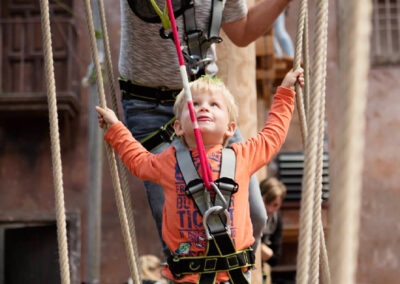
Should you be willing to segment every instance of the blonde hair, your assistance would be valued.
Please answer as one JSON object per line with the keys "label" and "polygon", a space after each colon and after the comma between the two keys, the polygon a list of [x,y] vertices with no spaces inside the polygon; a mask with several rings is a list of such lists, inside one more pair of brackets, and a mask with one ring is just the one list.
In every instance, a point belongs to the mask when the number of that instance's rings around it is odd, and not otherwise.
{"label": "blonde hair", "polygon": [[[227,107],[229,119],[230,122],[236,122],[238,118],[238,108],[234,98],[221,79],[209,76],[203,76],[198,79],[190,83],[189,85],[191,92],[196,93],[203,93],[209,91],[211,94],[220,93],[223,95]],[[179,120],[186,102],[185,92],[184,88],[179,94],[176,99],[173,110],[176,118]]]}
{"label": "blonde hair", "polygon": [[282,202],[286,195],[286,188],[284,184],[277,179],[273,177],[269,177],[271,178],[264,179],[260,184],[261,193],[263,197],[264,200],[267,204],[273,202],[277,197],[281,197]]}

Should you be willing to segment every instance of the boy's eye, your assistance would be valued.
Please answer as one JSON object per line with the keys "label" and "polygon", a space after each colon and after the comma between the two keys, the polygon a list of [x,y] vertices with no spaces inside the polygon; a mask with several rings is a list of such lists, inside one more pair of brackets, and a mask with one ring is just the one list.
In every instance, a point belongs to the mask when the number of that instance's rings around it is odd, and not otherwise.
{"label": "boy's eye", "polygon": [[196,107],[199,105],[197,102],[193,102],[193,106]]}
{"label": "boy's eye", "polygon": [[219,104],[215,102],[210,104],[212,105],[210,106],[215,107],[219,107]]}

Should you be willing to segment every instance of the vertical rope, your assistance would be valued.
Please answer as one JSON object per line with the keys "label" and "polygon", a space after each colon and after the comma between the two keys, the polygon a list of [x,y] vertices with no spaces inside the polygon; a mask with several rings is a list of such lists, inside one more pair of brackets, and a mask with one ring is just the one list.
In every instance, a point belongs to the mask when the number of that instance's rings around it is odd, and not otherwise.
{"label": "vertical rope", "polygon": [[[318,176],[322,177],[323,171],[323,158],[324,144],[325,122],[325,109],[326,87],[326,83],[327,61],[327,47],[326,45],[325,50],[323,71],[325,72],[324,79],[322,86],[321,118],[320,123],[320,134],[319,141],[320,145],[319,160],[319,168],[321,172]],[[320,268],[322,279],[324,284],[330,284],[330,276],[328,256],[327,251],[323,226],[322,220],[320,217]],[[327,45],[328,39],[328,20],[324,23],[326,24],[325,31],[324,40]],[[322,197],[322,189],[320,194]],[[320,184],[322,185],[322,181]]]}
{"label": "vertical rope", "polygon": [[[312,64],[312,74],[311,90],[308,121],[307,125],[308,133],[306,138],[304,170],[302,186],[302,195],[300,217],[300,227],[297,263],[299,268],[297,272],[296,283],[308,284],[318,282],[318,269],[315,273],[315,266],[311,261],[314,259],[319,259],[319,221],[314,219],[314,202],[315,198],[320,199],[320,196],[315,197],[316,191],[315,181],[316,173],[317,153],[320,113],[322,82],[324,82],[323,73],[324,60],[325,50],[324,52],[325,26],[323,23],[327,18],[327,0],[317,1],[316,21],[314,36],[314,60]],[[317,247],[317,257],[313,249],[313,247]],[[318,225],[313,231],[313,223]],[[315,242],[311,242],[314,236]]]}
{"label": "vertical rope", "polygon": [[369,57],[371,22],[371,1],[352,0],[338,1],[341,6],[339,60],[339,90],[336,105],[340,112],[335,123],[333,139],[335,147],[332,159],[332,172],[331,209],[329,247],[331,258],[332,283],[344,283],[348,284],[355,283],[358,246],[358,233],[359,227],[363,161],[367,80],[369,65]]}
{"label": "vertical rope", "polygon": [[[109,40],[107,25],[103,0],[98,0],[102,31],[105,54],[106,72],[110,88],[111,100],[112,104],[112,108],[117,115],[117,117],[121,120],[119,115],[118,108],[114,76]],[[126,208],[128,223],[130,231],[132,245],[134,250],[135,258],[139,260],[139,255],[137,245],[136,232],[136,228],[135,224],[131,198],[131,194],[129,189],[128,176],[128,170],[118,157],[117,161],[120,174],[124,203]],[[139,273],[139,281],[141,281]]]}
{"label": "vertical rope", "polygon": [[322,177],[323,173],[323,160],[324,134],[325,108],[326,74],[327,43],[328,12],[328,0],[322,3],[323,6],[317,10],[317,18],[321,20],[316,23],[321,25],[321,34],[318,33],[318,41],[322,44],[317,48],[321,48],[321,60],[320,87],[318,90],[320,99],[319,102],[319,116],[317,120],[318,125],[317,146],[317,158],[315,182],[315,187],[313,217],[312,240],[311,263],[311,267],[310,274],[312,283],[319,283],[320,261],[320,250],[325,248],[321,246],[320,238],[323,233],[323,226],[321,218]]}
{"label": "vertical rope", "polygon": [[64,195],[63,187],[61,158],[57,108],[56,89],[54,75],[54,71],[52,47],[49,13],[49,5],[48,0],[40,0],[41,14],[42,40],[43,43],[45,70],[48,103],[49,107],[49,115],[52,159],[53,171],[53,178],[55,193],[55,202],[57,229],[58,246],[61,280],[63,284],[70,284],[70,273],[68,257],[68,250],[67,237]]}
{"label": "vertical rope", "polygon": [[[302,51],[303,46],[305,21],[307,14],[308,4],[307,0],[301,0],[298,15],[296,38],[295,53],[293,70],[297,70],[301,65],[301,61]],[[296,89],[296,101],[300,124],[301,130],[302,140],[302,144],[305,145],[308,132],[306,121],[306,116],[305,112],[304,103],[303,91],[297,82],[295,89]]]}
{"label": "vertical rope", "polygon": [[321,228],[322,226],[320,240],[321,243],[320,248],[321,246],[320,253],[321,275],[323,284],[330,284],[331,282],[331,276],[329,266],[328,253],[327,255],[326,242],[325,237],[322,225],[322,222],[321,224]]}
{"label": "vertical rope", "polygon": [[118,110],[118,106],[116,96],[116,92],[113,68],[110,49],[108,32],[107,25],[103,0],[97,0],[99,9],[101,27],[102,29],[103,40],[105,55],[106,72],[109,85],[110,88],[111,98],[112,107],[118,118],[120,119],[120,118]]}
{"label": "vertical rope", "polygon": [[306,10],[305,18],[304,21],[303,42],[302,52],[303,54],[304,80],[305,78],[304,91],[304,98],[305,118],[309,117],[309,108],[310,92],[309,88],[310,80],[310,68],[309,64],[310,60],[309,51],[309,34],[308,15],[308,11]]}
{"label": "vertical rope", "polygon": [[[122,193],[120,183],[115,155],[109,144],[105,144],[106,146],[107,157],[109,161],[110,169],[119,216],[121,224],[123,237],[131,275],[136,284],[140,284],[139,275],[139,270],[132,243],[132,240],[125,207]],[[88,28],[89,32],[92,57],[96,73],[96,80],[98,89],[100,105],[104,108],[106,107],[106,101],[103,82],[100,65],[97,52],[97,48],[93,23],[91,6],[90,4],[90,0],[85,0],[85,9]]]}

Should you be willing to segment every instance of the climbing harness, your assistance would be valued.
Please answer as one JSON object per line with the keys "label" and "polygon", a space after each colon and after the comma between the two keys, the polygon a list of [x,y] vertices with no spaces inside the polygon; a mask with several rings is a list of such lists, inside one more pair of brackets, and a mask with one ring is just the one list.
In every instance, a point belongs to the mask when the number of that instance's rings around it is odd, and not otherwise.
{"label": "climbing harness", "polygon": [[[150,87],[145,86],[134,83],[130,80],[120,77],[119,80],[122,98],[123,100],[127,100],[134,99],[146,101],[164,105],[173,105],[177,96],[181,90],[164,88]],[[156,149],[160,146],[165,142],[171,143],[175,135],[173,125],[176,117],[172,117],[168,122],[163,125],[158,129],[147,136],[143,139],[139,141],[148,151],[152,151]]]}
{"label": "climbing harness", "polygon": [[[174,17],[184,16],[184,38],[185,44],[182,51],[186,63],[188,67],[189,74],[192,80],[196,79],[205,74],[205,67],[214,60],[206,55],[212,44],[219,43],[223,40],[219,35],[222,19],[222,14],[224,7],[223,0],[211,0],[211,9],[210,22],[208,27],[208,31],[199,29],[196,23],[194,0],[184,0],[178,1],[174,0],[171,6],[175,7],[174,12]],[[127,0],[132,11],[142,20],[151,23],[161,23],[160,36],[165,39],[173,39],[172,32],[166,32],[172,28],[169,18],[168,20],[167,6],[164,7],[164,12],[160,9],[154,0],[147,1],[133,0]]]}
{"label": "climbing harness", "polygon": [[[168,12],[165,4],[164,10],[162,13],[157,4],[156,4],[154,0],[145,0],[141,1],[137,0],[127,0],[128,3],[131,9],[137,17],[146,22],[153,23],[161,23],[165,25],[164,23],[170,23],[168,16]],[[179,17],[183,14],[184,10],[186,10],[190,4],[190,0],[172,0],[174,9],[174,13],[175,17]]]}
{"label": "climbing harness", "polygon": [[[232,194],[236,193],[238,189],[238,185],[234,180],[236,161],[236,156],[234,151],[230,148],[222,149],[220,177],[216,181],[211,183],[213,191],[208,190],[199,175],[193,163],[190,151],[180,144],[176,146],[176,156],[178,164],[186,185],[185,192],[187,196],[191,198],[202,216],[206,237],[208,241],[206,255],[198,257],[183,257],[171,253],[167,260],[169,268],[176,279],[182,278],[185,274],[200,273],[199,284],[208,284],[215,283],[216,273],[224,271],[228,273],[232,283],[241,283],[245,284],[249,283],[243,271],[243,268],[251,268],[254,264],[255,257],[252,248],[237,251],[231,237],[229,226],[230,218],[228,210]],[[214,199],[210,196],[214,193]]]}
{"label": "climbing harness", "polygon": [[223,0],[212,0],[211,16],[209,25],[208,34],[197,28],[195,15],[195,11],[193,3],[184,13],[184,20],[185,34],[184,39],[186,42],[187,46],[183,48],[183,54],[187,64],[190,66],[190,75],[198,78],[200,76],[205,74],[205,66],[212,61],[212,58],[207,57],[207,52],[212,44],[222,42],[222,38],[219,35],[222,20],[223,4]]}
{"label": "climbing harness", "polygon": [[167,142],[172,142],[172,141],[175,136],[175,132],[173,126],[175,119],[176,120],[174,116],[172,119],[148,136],[143,139],[139,141],[148,151],[152,151],[158,148],[162,143]]}
{"label": "climbing harness", "polygon": [[[180,68],[180,72],[193,129],[200,160],[203,180],[200,179],[191,159],[191,154],[187,151],[177,151],[177,160],[187,186],[185,191],[193,200],[203,217],[203,223],[208,241],[206,256],[192,258],[186,258],[175,255],[168,258],[168,265],[175,278],[179,278],[186,274],[196,273],[200,273],[199,283],[204,284],[215,283],[216,273],[221,270],[227,271],[232,282],[238,284],[248,284],[249,282],[245,276],[242,269],[253,266],[254,262],[254,257],[251,253],[251,249],[237,252],[234,244],[231,238],[228,225],[230,217],[227,211],[232,195],[237,189],[237,185],[233,180],[236,157],[233,150],[229,150],[223,151],[221,166],[220,178],[215,183],[213,181],[210,167],[208,163],[199,127],[196,118],[186,69],[180,44],[173,12],[171,1],[167,0],[167,5],[169,13],[175,46],[177,52]],[[234,157],[233,162],[226,162],[226,155]],[[210,194],[213,188],[215,195],[213,203]],[[225,164],[230,164],[231,170],[225,170]],[[231,151],[231,155],[223,153]],[[180,156],[186,154],[186,159]]]}
{"label": "climbing harness", "polygon": [[145,86],[135,83],[130,80],[120,77],[119,80],[120,87],[123,99],[135,99],[147,101],[152,102],[159,104],[167,105],[168,104],[173,105],[175,101],[177,96],[181,90],[179,89],[172,89],[161,87],[151,87]]}

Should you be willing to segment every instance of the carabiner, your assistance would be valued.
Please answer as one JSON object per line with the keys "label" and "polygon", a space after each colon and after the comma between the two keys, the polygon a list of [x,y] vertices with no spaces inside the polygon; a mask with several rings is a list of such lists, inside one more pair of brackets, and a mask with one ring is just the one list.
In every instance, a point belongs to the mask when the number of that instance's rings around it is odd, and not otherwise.
{"label": "carabiner", "polygon": [[207,239],[211,241],[212,237],[210,233],[207,225],[207,221],[208,217],[212,214],[218,214],[222,212],[223,211],[226,217],[225,229],[226,229],[229,235],[231,234],[229,226],[230,216],[229,212],[221,206],[214,206],[210,208],[204,213],[203,220],[203,226],[204,226]]}
{"label": "carabiner", "polygon": [[226,200],[215,183],[213,182],[210,183],[211,186],[214,190],[220,199],[222,203],[223,206],[222,206],[224,210],[228,209],[228,205]]}

